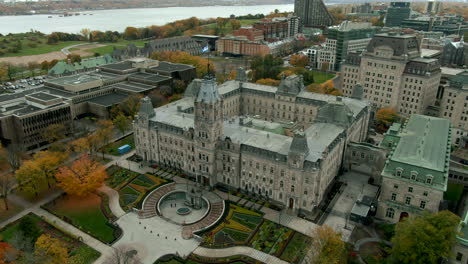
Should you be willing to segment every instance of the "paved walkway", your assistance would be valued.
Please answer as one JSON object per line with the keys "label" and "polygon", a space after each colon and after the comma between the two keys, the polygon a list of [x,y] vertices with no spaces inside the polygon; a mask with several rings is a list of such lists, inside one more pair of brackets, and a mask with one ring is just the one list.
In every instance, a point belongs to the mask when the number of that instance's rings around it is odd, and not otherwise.
{"label": "paved walkway", "polygon": [[118,218],[119,218],[126,214],[126,212],[121,208],[119,200],[119,193],[115,190],[107,186],[103,186],[97,190],[104,193],[109,197],[109,205],[110,209],[114,215]]}
{"label": "paved walkway", "polygon": [[360,247],[364,244],[372,242],[383,243],[384,243],[389,246],[392,246],[392,243],[386,240],[384,240],[378,237],[366,237],[368,238],[364,238],[355,242],[354,246],[354,250],[357,254],[358,261],[362,264],[366,264],[366,263],[362,258],[359,253]]}
{"label": "paved walkway", "polygon": [[238,255],[243,255],[248,256],[264,263],[271,264],[288,264],[288,262],[282,260],[276,257],[257,250],[249,247],[241,246],[235,246],[237,247],[232,247],[220,249],[215,249],[200,247],[196,248],[193,253],[204,257],[217,258],[233,256]]}

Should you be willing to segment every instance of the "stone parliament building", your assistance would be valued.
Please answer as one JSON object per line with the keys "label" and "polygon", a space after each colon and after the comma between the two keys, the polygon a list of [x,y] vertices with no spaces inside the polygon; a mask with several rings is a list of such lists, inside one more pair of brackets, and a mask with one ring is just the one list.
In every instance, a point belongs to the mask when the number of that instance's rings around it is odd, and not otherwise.
{"label": "stone parliament building", "polygon": [[305,213],[311,213],[322,201],[340,170],[348,143],[364,141],[367,137],[370,109],[366,102],[359,99],[362,91],[357,91],[355,98],[344,98],[308,92],[304,88],[303,81],[300,76],[290,76],[282,80],[279,87],[275,87],[249,83],[243,70],[239,69],[236,80],[228,81],[218,86],[212,78],[196,79],[190,84],[183,99],[158,108],[154,109],[149,98],[142,98],[139,112],[134,121],[136,151],[145,161],[176,169],[195,178],[198,183],[207,186],[219,185],[232,189],[237,189],[269,199],[285,207]]}

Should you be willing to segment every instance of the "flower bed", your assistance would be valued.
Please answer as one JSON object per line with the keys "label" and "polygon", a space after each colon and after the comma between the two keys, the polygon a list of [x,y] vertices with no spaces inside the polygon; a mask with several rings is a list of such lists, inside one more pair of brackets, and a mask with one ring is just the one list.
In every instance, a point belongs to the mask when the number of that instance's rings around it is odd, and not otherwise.
{"label": "flower bed", "polygon": [[310,248],[311,238],[304,235],[298,232],[295,232],[292,238],[287,245],[282,253],[280,257],[281,259],[286,261],[289,263],[300,263],[304,257],[308,249]]}
{"label": "flower bed", "polygon": [[256,228],[260,225],[263,220],[262,216],[260,213],[232,204],[230,204],[228,213],[224,221],[219,224],[211,231],[205,234],[205,246],[214,247],[222,247],[226,245],[246,245],[249,239],[255,232]]}
{"label": "flower bed", "polygon": [[279,251],[285,246],[288,241],[289,237],[293,234],[293,230],[270,221],[264,221],[255,235],[251,240],[249,244],[254,248],[268,254],[275,255],[279,254]]}

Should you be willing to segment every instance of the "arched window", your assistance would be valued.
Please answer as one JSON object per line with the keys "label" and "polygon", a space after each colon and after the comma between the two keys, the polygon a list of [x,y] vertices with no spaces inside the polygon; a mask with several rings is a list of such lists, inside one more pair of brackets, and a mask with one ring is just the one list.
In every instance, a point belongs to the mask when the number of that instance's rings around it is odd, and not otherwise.
{"label": "arched window", "polygon": [[284,187],[283,186],[283,181],[280,181],[280,188]]}
{"label": "arched window", "polygon": [[294,192],[295,190],[295,188],[293,184],[291,187],[291,192]]}
{"label": "arched window", "polygon": [[391,218],[395,217],[394,216],[395,210],[392,208],[388,208],[386,212],[386,217]]}

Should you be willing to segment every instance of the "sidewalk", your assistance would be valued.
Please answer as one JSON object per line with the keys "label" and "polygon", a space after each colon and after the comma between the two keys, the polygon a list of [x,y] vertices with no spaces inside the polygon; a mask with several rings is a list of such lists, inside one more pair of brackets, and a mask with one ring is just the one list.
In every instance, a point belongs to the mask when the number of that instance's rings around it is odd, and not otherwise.
{"label": "sidewalk", "polygon": [[240,255],[248,256],[264,263],[271,264],[288,264],[288,262],[282,260],[276,257],[257,250],[249,247],[241,246],[235,246],[237,247],[232,247],[220,249],[215,249],[200,247],[196,248],[193,253],[200,256],[214,258],[219,258]]}

